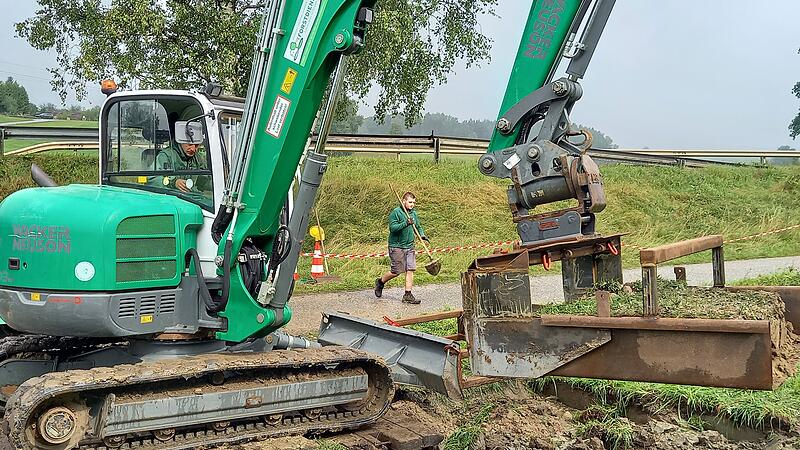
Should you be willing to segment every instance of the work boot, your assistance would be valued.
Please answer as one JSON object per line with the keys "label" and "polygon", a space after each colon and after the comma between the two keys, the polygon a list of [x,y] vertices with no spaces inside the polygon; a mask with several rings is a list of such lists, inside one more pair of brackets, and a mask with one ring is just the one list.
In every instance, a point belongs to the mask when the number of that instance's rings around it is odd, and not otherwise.
{"label": "work boot", "polygon": [[375,281],[374,293],[377,298],[381,298],[382,296],[383,289],[385,285],[386,284],[381,281],[381,278],[377,278]]}
{"label": "work boot", "polygon": [[416,299],[413,294],[409,291],[406,291],[402,299],[403,304],[404,303],[415,304],[420,304],[420,300]]}

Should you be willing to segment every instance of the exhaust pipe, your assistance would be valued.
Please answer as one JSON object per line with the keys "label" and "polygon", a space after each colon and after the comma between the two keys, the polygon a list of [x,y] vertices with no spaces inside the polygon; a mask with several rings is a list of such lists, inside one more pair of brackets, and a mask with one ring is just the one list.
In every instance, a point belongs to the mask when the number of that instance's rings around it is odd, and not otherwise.
{"label": "exhaust pipe", "polygon": [[38,186],[43,187],[54,187],[59,186],[47,173],[34,163],[31,163],[31,173],[32,179]]}

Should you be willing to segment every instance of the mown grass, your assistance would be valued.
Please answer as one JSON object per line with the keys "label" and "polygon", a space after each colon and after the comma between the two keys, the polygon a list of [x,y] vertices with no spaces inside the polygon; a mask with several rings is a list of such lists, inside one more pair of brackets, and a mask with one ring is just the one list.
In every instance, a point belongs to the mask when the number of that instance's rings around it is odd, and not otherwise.
{"label": "mown grass", "polygon": [[[317,205],[321,223],[326,232],[326,250],[330,253],[362,254],[386,251],[387,215],[398,202],[389,188],[389,181],[399,191],[411,190],[418,195],[418,215],[435,248],[513,240],[517,237],[505,199],[507,182],[486,177],[476,170],[474,162],[448,161],[437,164],[427,161],[397,161],[386,158],[333,157],[321,188]],[[612,165],[602,167],[609,205],[598,217],[598,230],[604,233],[627,232],[622,243],[640,246],[653,246],[708,234],[723,234],[727,238],[734,238],[800,223],[800,167],[715,167],[696,169]],[[29,165],[34,160],[54,176],[58,182],[96,182],[96,158],[79,155],[52,155],[4,159],[0,163],[4,176],[0,188],[0,197],[24,186],[30,186]],[[315,285],[300,283],[297,293],[326,292],[369,288],[376,277],[388,268],[388,258],[353,259],[328,259],[330,270],[343,281]],[[726,245],[724,254],[728,260],[800,254],[800,231],[793,230]],[[436,278],[418,269],[416,284],[455,282],[474,257],[491,253],[491,248],[436,254],[444,265]],[[638,252],[622,248],[625,267],[638,267]],[[709,262],[710,251],[679,260],[675,263]],[[311,258],[302,258],[298,273],[305,278],[310,272]],[[303,249],[310,252],[314,246],[309,236]],[[427,256],[419,254],[420,265],[427,260]],[[540,267],[532,271],[538,275],[544,272]],[[559,273],[557,263],[551,273]]]}
{"label": "mown grass", "polygon": [[98,128],[98,121],[68,120],[49,120],[47,121],[33,122],[25,124],[25,126],[39,127],[43,127],[47,128],[52,127],[77,128],[85,128],[89,129],[94,128]]}
{"label": "mown grass", "polygon": [[[784,308],[783,303],[775,294],[757,291],[730,292],[712,288],[688,286],[684,283],[672,280],[658,279],[657,286],[660,315],[664,317],[722,319],[769,320],[781,316]],[[643,312],[643,299],[642,283],[638,281],[628,285],[632,288],[627,292],[620,286],[605,285],[601,288],[611,292],[611,315],[616,317],[631,316],[641,316]],[[580,315],[597,315],[597,305],[593,295],[590,294],[571,302],[545,305],[536,310],[539,315],[563,314]]]}
{"label": "mown grass", "polygon": [[27,118],[11,116],[4,115],[0,115],[0,123],[9,123],[28,120]]}
{"label": "mown grass", "polygon": [[38,139],[29,139],[13,138],[4,140],[3,144],[4,152],[8,152],[24,148],[29,146],[38,144],[48,142],[48,140]]}
{"label": "mown grass", "polygon": [[758,277],[741,280],[739,280],[733,283],[734,285],[751,286],[800,286],[800,271],[794,268],[788,268],[787,270],[772,274],[764,275]]}

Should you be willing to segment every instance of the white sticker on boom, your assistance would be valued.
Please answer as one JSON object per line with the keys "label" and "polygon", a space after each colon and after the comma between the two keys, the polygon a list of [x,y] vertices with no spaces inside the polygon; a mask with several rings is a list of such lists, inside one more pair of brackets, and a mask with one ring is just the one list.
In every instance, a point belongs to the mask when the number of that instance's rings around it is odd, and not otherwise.
{"label": "white sticker on boom", "polygon": [[288,113],[291,101],[279,95],[276,99],[265,130],[269,134],[276,138],[279,138]]}
{"label": "white sticker on boom", "polygon": [[508,169],[510,170],[517,165],[520,161],[520,160],[519,156],[515,153],[505,161],[504,161],[503,165]]}
{"label": "white sticker on boom", "polygon": [[289,42],[284,53],[284,57],[289,60],[302,66],[301,62],[304,50],[309,39],[320,9],[320,5],[323,0],[304,0],[302,4],[291,33]]}

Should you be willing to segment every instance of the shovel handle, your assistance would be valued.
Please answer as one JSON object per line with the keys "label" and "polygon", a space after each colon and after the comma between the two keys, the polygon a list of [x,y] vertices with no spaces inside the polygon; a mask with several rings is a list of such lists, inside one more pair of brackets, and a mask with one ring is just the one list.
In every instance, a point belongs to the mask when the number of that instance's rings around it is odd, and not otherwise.
{"label": "shovel handle", "polygon": [[[426,242],[422,239],[415,225],[412,220],[411,226],[416,236],[420,241],[425,249],[427,254],[432,261],[433,259],[432,255],[428,247]],[[402,201],[402,199],[397,191],[389,184],[390,189],[394,192],[407,218],[408,219],[412,219],[410,215]]]}

